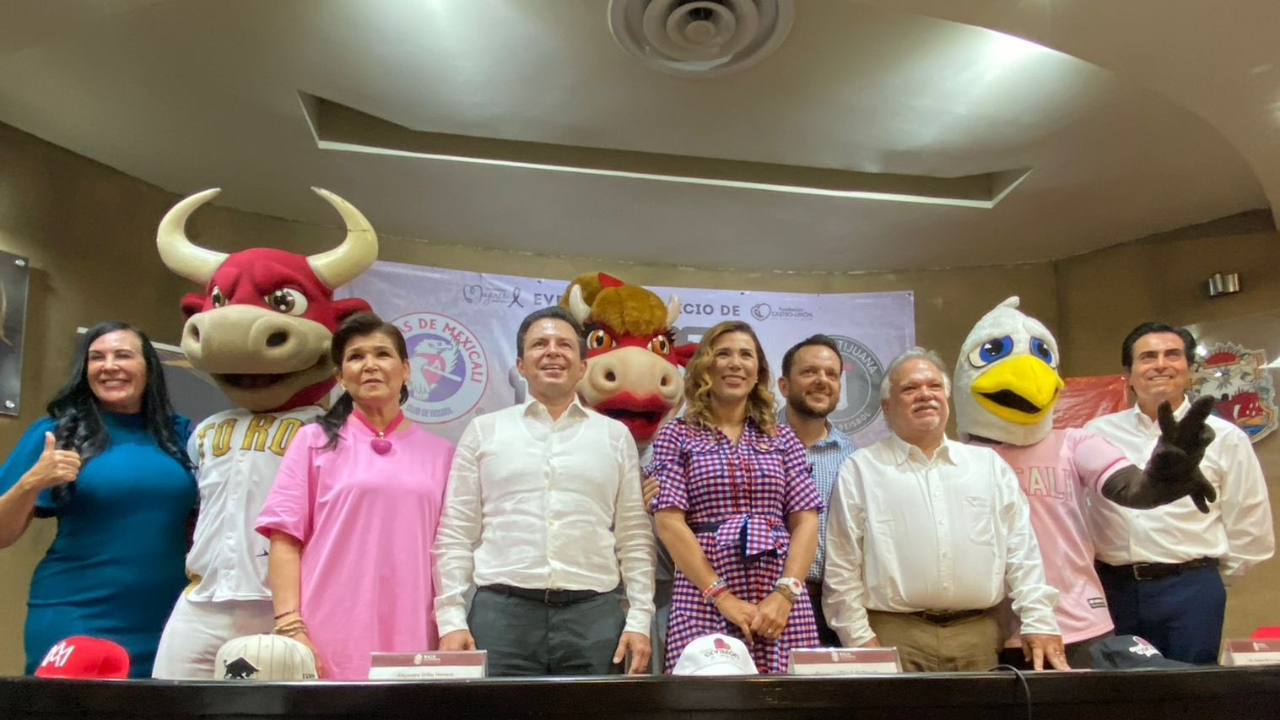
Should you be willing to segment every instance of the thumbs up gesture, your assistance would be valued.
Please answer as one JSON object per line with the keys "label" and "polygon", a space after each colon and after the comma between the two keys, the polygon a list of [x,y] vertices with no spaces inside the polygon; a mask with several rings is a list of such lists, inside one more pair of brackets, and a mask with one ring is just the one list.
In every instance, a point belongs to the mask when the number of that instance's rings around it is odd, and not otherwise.
{"label": "thumbs up gesture", "polygon": [[24,479],[32,489],[37,490],[63,485],[76,480],[81,464],[80,455],[74,451],[57,449],[55,435],[51,432],[46,432],[44,447],[39,459],[25,475]]}

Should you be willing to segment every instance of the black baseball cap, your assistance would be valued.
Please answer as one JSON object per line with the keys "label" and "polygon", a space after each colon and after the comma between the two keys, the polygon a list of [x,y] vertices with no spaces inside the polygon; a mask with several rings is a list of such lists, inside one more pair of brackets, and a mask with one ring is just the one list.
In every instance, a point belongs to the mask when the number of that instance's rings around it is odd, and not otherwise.
{"label": "black baseball cap", "polygon": [[1193,664],[1169,659],[1163,656],[1157,648],[1148,641],[1140,637],[1132,635],[1120,635],[1107,638],[1092,645],[1090,649],[1094,669],[1102,670],[1109,669],[1165,669],[1194,667]]}

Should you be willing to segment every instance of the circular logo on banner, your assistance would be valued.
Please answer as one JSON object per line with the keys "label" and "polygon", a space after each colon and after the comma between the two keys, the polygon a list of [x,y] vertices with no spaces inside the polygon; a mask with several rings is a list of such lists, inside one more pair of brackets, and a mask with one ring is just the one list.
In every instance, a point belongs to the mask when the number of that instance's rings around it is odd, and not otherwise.
{"label": "circular logo on banner", "polygon": [[772,313],[772,309],[770,305],[766,303],[760,303],[753,306],[750,312],[755,319],[759,321],[763,321],[769,318]]}
{"label": "circular logo on banner", "polygon": [[405,337],[410,362],[409,397],[403,407],[405,414],[417,422],[428,424],[446,423],[466,415],[476,406],[486,389],[489,378],[487,356],[478,338],[468,327],[448,316],[431,312],[419,312],[401,316],[393,321]]}
{"label": "circular logo on banner", "polygon": [[842,394],[837,406],[828,418],[834,425],[847,434],[852,434],[868,426],[880,413],[880,386],[884,373],[884,366],[875,354],[866,346],[851,338],[838,335],[830,335],[839,348],[843,363],[842,384]]}

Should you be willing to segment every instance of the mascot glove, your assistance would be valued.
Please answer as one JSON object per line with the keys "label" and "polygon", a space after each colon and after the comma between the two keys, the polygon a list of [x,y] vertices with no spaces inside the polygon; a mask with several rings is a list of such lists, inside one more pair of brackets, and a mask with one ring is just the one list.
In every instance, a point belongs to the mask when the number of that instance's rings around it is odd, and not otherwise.
{"label": "mascot glove", "polygon": [[1215,437],[1214,430],[1205,422],[1213,407],[1213,398],[1205,396],[1195,401],[1181,422],[1175,421],[1170,403],[1164,402],[1158,407],[1158,418],[1161,434],[1146,467],[1146,474],[1150,480],[1144,487],[1151,495],[1149,499],[1153,505],[1162,505],[1188,495],[1202,513],[1209,513],[1209,504],[1217,499],[1217,492],[1198,467],[1206,450]]}

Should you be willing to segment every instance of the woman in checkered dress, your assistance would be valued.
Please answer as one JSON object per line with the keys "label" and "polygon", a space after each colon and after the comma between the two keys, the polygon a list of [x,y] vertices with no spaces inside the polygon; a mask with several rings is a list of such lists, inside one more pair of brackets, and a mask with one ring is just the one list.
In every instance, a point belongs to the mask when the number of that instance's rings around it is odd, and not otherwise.
{"label": "woman in checkered dress", "polygon": [[693,638],[712,633],[725,633],[746,640],[760,673],[784,673],[791,648],[816,647],[819,643],[814,617],[802,580],[814,556],[821,499],[808,472],[803,446],[789,428],[776,426],[769,368],[758,340],[748,324],[734,321],[719,323],[704,336],[686,371],[686,414],[663,428],[653,443],[653,460],[645,473],[661,484],[653,505],[659,535],[675,560],[677,571],[665,656],[668,673]]}

